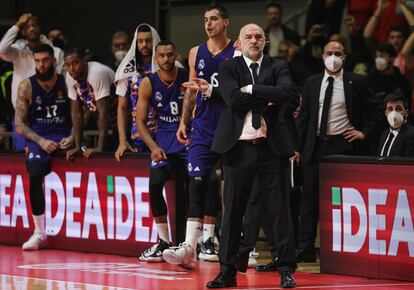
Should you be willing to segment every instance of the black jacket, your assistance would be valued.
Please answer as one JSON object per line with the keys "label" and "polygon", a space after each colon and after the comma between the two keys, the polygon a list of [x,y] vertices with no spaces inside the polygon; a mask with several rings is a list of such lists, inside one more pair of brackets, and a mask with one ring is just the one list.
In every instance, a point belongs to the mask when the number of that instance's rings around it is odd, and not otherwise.
{"label": "black jacket", "polygon": [[[406,157],[414,157],[414,128],[410,123],[405,123],[400,130],[395,140],[391,147],[389,157],[395,156]],[[377,151],[379,157],[381,155],[381,151],[383,147],[388,135],[390,131],[389,128],[382,132],[379,140],[378,153]]]}
{"label": "black jacket", "polygon": [[[293,112],[299,104],[299,96],[293,89],[289,69],[286,62],[279,60],[275,60],[270,57],[265,55],[260,68],[258,79],[258,83],[253,85],[253,94],[243,93],[240,90],[241,87],[252,84],[252,80],[250,70],[247,66],[242,56],[236,57],[225,61],[221,63],[219,71],[219,89],[226,106],[218,125],[211,149],[218,153],[224,153],[230,150],[236,143],[239,139],[243,128],[243,123],[246,113],[251,110],[260,112],[266,121],[267,129],[267,141],[274,152],[278,155],[292,155],[297,148],[298,144],[294,127]],[[275,105],[268,106],[269,101]]]}
{"label": "black jacket", "polygon": [[[352,125],[358,130],[363,132],[366,137],[369,137],[372,132],[374,132],[377,125],[383,118],[383,112],[381,103],[379,99],[368,86],[364,78],[358,75],[344,71],[343,76],[344,91],[346,102],[347,115]],[[319,96],[324,73],[321,73],[308,78],[305,82],[303,90],[303,98],[301,108],[299,115],[299,130],[301,154],[301,158],[303,163],[310,161],[314,153],[316,141],[316,134],[319,110]]]}

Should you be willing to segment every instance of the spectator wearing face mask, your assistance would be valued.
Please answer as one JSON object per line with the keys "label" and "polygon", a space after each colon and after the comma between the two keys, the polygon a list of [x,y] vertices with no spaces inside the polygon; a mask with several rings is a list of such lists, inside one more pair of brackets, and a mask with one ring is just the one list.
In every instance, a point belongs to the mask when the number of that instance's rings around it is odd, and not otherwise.
{"label": "spectator wearing face mask", "polygon": [[301,197],[300,220],[298,238],[299,242],[296,254],[297,262],[316,262],[315,240],[319,216],[319,162],[322,157],[333,154],[346,155],[360,155],[365,141],[376,127],[381,118],[381,105],[379,100],[370,89],[362,77],[343,70],[343,62],[345,58],[343,45],[336,41],[330,41],[324,48],[323,58],[325,66],[325,72],[310,77],[305,81],[303,92],[303,98],[299,114],[298,126],[300,138],[300,156],[303,172],[303,191]]}
{"label": "spectator wearing face mask", "polygon": [[111,56],[106,63],[107,67],[108,66],[115,71],[116,71],[119,65],[128,52],[130,46],[130,42],[128,34],[123,31],[118,31],[113,34],[111,44],[111,52],[112,52]]}
{"label": "spectator wearing face mask", "polygon": [[[376,51],[375,66],[368,74],[366,78],[368,84],[381,101],[384,101],[385,97],[392,93],[397,93],[403,96],[406,100],[407,104],[411,107],[411,87],[409,81],[403,76],[398,68],[393,64],[396,56],[396,52],[393,46],[389,44],[383,44],[378,47]],[[372,155],[376,154],[378,144],[378,140],[381,133],[384,130],[388,127],[386,120],[383,120],[377,127],[377,129],[368,140],[369,153]]]}
{"label": "spectator wearing face mask", "polygon": [[388,128],[383,131],[379,140],[378,152],[378,156],[385,157],[401,156],[408,157],[414,157],[414,127],[407,122],[408,108],[406,99],[400,94],[393,94],[388,94],[384,101],[385,107],[385,115],[389,125]]}

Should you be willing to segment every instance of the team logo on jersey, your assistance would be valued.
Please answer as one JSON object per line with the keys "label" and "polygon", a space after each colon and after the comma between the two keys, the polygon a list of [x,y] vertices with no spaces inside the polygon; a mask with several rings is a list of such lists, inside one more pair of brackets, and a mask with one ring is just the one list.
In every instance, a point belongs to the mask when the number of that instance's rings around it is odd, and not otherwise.
{"label": "team logo on jersey", "polygon": [[200,59],[198,64],[198,68],[201,70],[204,69],[205,65],[205,63],[204,59]]}
{"label": "team logo on jersey", "polygon": [[37,96],[35,100],[35,102],[37,105],[41,105],[42,104],[42,100],[41,96]]}
{"label": "team logo on jersey", "polygon": [[28,157],[28,159],[33,159],[34,155],[33,152],[31,152]]}
{"label": "team logo on jersey", "polygon": [[188,171],[191,172],[192,170],[192,164],[190,163],[188,163]]}
{"label": "team logo on jersey", "polygon": [[156,101],[160,102],[162,100],[162,96],[161,92],[157,91],[155,93],[155,97]]}

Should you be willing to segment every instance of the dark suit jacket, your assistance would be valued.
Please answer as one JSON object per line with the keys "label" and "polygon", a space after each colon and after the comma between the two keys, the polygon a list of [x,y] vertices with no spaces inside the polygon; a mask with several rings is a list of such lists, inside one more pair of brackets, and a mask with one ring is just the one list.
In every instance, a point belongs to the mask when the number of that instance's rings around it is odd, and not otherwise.
{"label": "dark suit jacket", "polygon": [[[225,61],[221,63],[219,71],[219,89],[226,106],[218,125],[211,149],[218,153],[224,153],[230,150],[238,141],[242,131],[244,118],[247,112],[251,110],[259,112],[263,115],[267,126],[267,141],[274,152],[278,155],[292,155],[297,148],[294,136],[296,133],[294,127],[293,112],[299,104],[299,96],[293,89],[288,66],[286,62],[279,60],[275,60],[265,55],[261,64],[258,79],[258,83],[253,85],[252,94],[244,93],[240,92],[241,87],[252,84],[252,78],[250,72],[242,56],[236,57]],[[268,106],[271,101],[274,105]]]}
{"label": "dark suit jacket", "polygon": [[[357,130],[362,131],[367,138],[375,129],[377,125],[383,118],[383,114],[382,105],[379,99],[368,86],[364,78],[355,74],[344,71],[343,75],[344,91],[346,102],[347,115],[351,123]],[[303,98],[301,108],[299,115],[299,130],[301,154],[301,158],[303,163],[309,162],[315,152],[316,134],[319,110],[319,97],[322,81],[324,74],[322,73],[309,77],[305,82],[303,92]]]}
{"label": "dark suit jacket", "polygon": [[[414,157],[414,128],[410,123],[405,123],[400,130],[391,148],[389,157],[395,156],[406,157]],[[379,140],[378,152],[378,156],[380,156],[383,147],[390,130],[388,129],[384,130],[381,135]]]}

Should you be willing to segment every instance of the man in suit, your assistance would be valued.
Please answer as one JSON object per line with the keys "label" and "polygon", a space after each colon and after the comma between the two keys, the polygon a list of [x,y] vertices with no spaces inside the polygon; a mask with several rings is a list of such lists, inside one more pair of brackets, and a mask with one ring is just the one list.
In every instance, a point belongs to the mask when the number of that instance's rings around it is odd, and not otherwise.
{"label": "man in suit", "polygon": [[381,104],[378,98],[367,85],[362,77],[343,71],[342,67],[345,56],[343,45],[336,41],[330,41],[324,48],[323,58],[326,72],[309,77],[305,82],[303,92],[303,98],[299,116],[299,129],[302,167],[303,171],[303,190],[301,198],[300,220],[298,240],[299,244],[296,252],[297,262],[315,262],[316,258],[314,244],[319,216],[319,186],[318,163],[323,156],[334,154],[347,155],[361,154],[363,142],[374,131],[376,126],[381,119]]}
{"label": "man in suit", "polygon": [[378,152],[378,156],[385,157],[399,156],[414,157],[414,128],[411,124],[407,122],[408,109],[407,101],[402,94],[391,93],[384,99],[385,107],[385,113],[389,126],[390,127],[383,131],[379,140]]}
{"label": "man in suit", "polygon": [[283,24],[282,20],[283,12],[282,7],[279,3],[271,1],[266,7],[266,16],[268,23],[268,27],[264,30],[267,40],[269,40],[269,45],[264,48],[264,54],[268,54],[272,57],[276,57],[280,56],[279,48],[281,41],[289,41],[294,44],[298,46],[300,45],[300,38],[298,34]]}
{"label": "man in suit", "polygon": [[212,151],[223,154],[224,184],[223,196],[224,208],[223,224],[219,250],[220,272],[218,276],[207,284],[207,288],[222,288],[237,286],[236,275],[237,270],[245,271],[248,259],[237,260],[242,221],[253,183],[253,177],[257,175],[262,192],[270,192],[274,194],[271,205],[279,215],[274,225],[275,242],[278,246],[279,268],[281,275],[281,288],[294,288],[295,284],[293,273],[296,267],[293,229],[290,217],[287,178],[288,158],[294,154],[294,146],[290,140],[289,127],[285,119],[292,118],[292,114],[299,102],[292,90],[292,84],[287,63],[263,55],[265,40],[263,29],[255,24],[247,24],[241,30],[239,36],[241,50],[243,55],[227,60],[220,65],[219,74],[219,88],[226,106],[219,122],[212,145]]}

